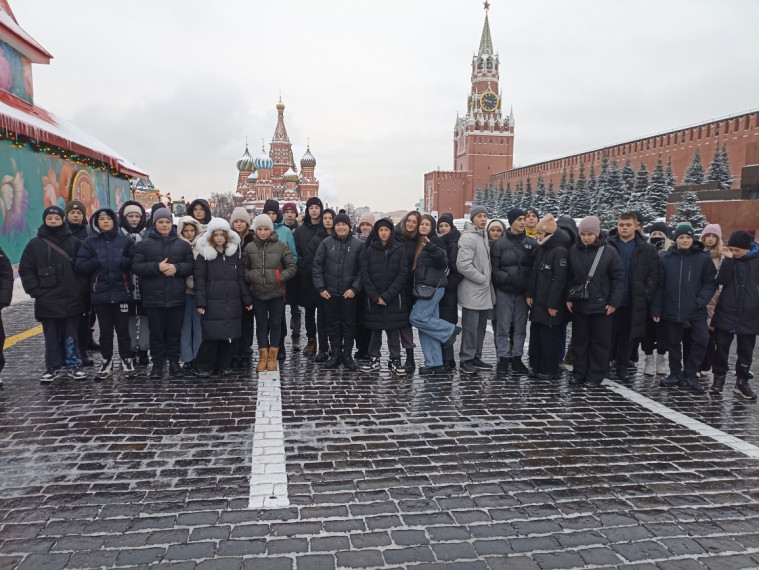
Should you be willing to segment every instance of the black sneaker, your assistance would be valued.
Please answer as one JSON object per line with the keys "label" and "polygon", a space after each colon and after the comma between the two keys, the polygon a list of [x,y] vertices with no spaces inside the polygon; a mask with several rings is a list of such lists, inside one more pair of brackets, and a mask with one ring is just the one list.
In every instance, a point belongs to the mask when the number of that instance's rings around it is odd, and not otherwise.
{"label": "black sneaker", "polygon": [[153,363],[149,376],[149,378],[158,379],[162,378],[163,374],[163,363]]}
{"label": "black sneaker", "polygon": [[681,380],[681,375],[678,373],[671,373],[670,375],[660,381],[660,386],[665,387],[671,387],[675,386],[679,384]]}
{"label": "black sneaker", "polygon": [[96,379],[105,379],[113,375],[114,369],[113,361],[109,359],[110,360],[104,360],[101,364],[100,368],[96,374]]}
{"label": "black sneaker", "polygon": [[169,375],[172,377],[179,377],[183,375],[183,372],[181,367],[178,362],[170,362],[169,365]]}
{"label": "black sneaker", "polygon": [[700,384],[698,377],[685,377],[684,382],[685,386],[694,391],[698,393],[703,393],[707,390]]}
{"label": "black sneaker", "polygon": [[500,357],[497,364],[496,371],[499,374],[508,374],[510,365],[510,358],[504,357]]}
{"label": "black sneaker", "polygon": [[480,359],[478,358],[474,358],[471,362],[473,366],[477,369],[482,370],[491,370],[493,369],[493,365],[484,362]]}
{"label": "black sneaker", "polygon": [[519,356],[512,356],[510,362],[513,373],[520,375],[524,375],[528,373],[528,368],[524,364]]}
{"label": "black sneaker", "polygon": [[748,379],[737,379],[736,385],[734,389],[734,393],[747,400],[753,401],[757,401],[757,396],[751,389],[748,383]]}
{"label": "black sneaker", "polygon": [[451,371],[455,371],[457,368],[456,361],[454,360],[448,360],[450,361],[445,361],[443,365],[447,370]]}
{"label": "black sneaker", "polygon": [[320,350],[316,355],[314,359],[314,362],[326,362],[328,359],[328,355],[326,351],[322,350]]}
{"label": "black sneaker", "polygon": [[388,366],[391,372],[396,375],[402,377],[406,375],[406,371],[404,367],[399,358],[395,359],[391,359]]}
{"label": "black sneaker", "polygon": [[571,385],[580,385],[585,383],[587,378],[583,377],[578,376],[580,375],[575,375],[573,374],[570,378],[568,382]]}
{"label": "black sneaker", "polygon": [[381,368],[380,358],[376,357],[371,357],[369,361],[361,365],[360,370],[363,372],[372,372],[379,371]]}
{"label": "black sneaker", "polygon": [[722,394],[725,382],[725,375],[715,374],[713,378],[713,383],[709,390],[710,395],[715,396],[721,396]]}
{"label": "black sneaker", "polygon": [[336,351],[330,355],[325,364],[325,368],[331,369],[338,368],[342,360],[341,353]]}
{"label": "black sneaker", "polygon": [[475,367],[472,361],[462,361],[459,366],[459,370],[468,375],[476,374],[477,369]]}
{"label": "black sneaker", "polygon": [[407,374],[412,374],[416,369],[414,357],[413,349],[407,349],[407,354],[405,362],[403,366],[404,370]]}
{"label": "black sneaker", "polygon": [[462,331],[462,328],[456,325],[454,331],[452,334],[446,341],[442,343],[442,348],[445,349],[450,347],[454,345],[457,337]]}
{"label": "black sneaker", "polygon": [[439,374],[443,374],[446,372],[446,368],[442,365],[440,366],[433,366],[429,367],[425,366],[421,366],[418,371],[420,376],[426,376]]}
{"label": "black sneaker", "polygon": [[630,374],[627,365],[618,365],[616,368],[616,375],[618,380],[623,381],[630,381]]}
{"label": "black sneaker", "polygon": [[354,371],[358,369],[358,366],[355,360],[350,356],[346,356],[342,358],[343,365],[347,370]]}

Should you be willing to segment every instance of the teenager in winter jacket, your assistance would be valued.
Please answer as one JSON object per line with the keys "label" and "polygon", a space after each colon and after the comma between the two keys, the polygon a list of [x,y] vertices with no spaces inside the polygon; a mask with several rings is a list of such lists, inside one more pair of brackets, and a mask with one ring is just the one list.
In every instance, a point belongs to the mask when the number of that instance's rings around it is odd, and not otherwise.
{"label": "teenager in winter jacket", "polygon": [[[659,382],[663,386],[674,386],[681,383],[696,392],[704,392],[705,388],[701,386],[697,377],[698,368],[704,357],[708,341],[707,311],[706,306],[716,291],[715,277],[716,271],[709,254],[704,252],[703,244],[694,240],[694,231],[690,224],[680,224],[675,231],[675,245],[660,258],[659,285],[651,312],[655,320],[663,322],[667,333],[670,375]],[[686,322],[690,324],[692,342],[690,351],[683,370],[681,345],[683,336],[683,327]]]}
{"label": "teenager in winter jacket", "polygon": [[[413,263],[418,242],[419,230],[419,226],[421,219],[421,214],[417,211],[410,211],[403,216],[401,220],[395,227],[395,233],[396,237],[403,245],[406,252],[408,265],[411,267]],[[404,369],[407,374],[413,373],[415,369],[414,352],[415,344],[411,325],[400,328],[401,346],[405,349],[406,357],[404,364]],[[413,270],[410,268],[407,278],[405,296],[411,300],[412,306],[416,300],[412,297],[413,280]]]}
{"label": "teenager in winter jacket", "polygon": [[186,277],[192,274],[194,262],[191,246],[177,236],[173,226],[172,214],[168,209],[160,208],[153,213],[153,227],[136,247],[132,270],[141,277],[143,289],[143,305],[149,321],[152,367],[150,373],[150,378],[162,378],[165,360],[169,361],[169,372],[171,376],[179,376],[183,373],[179,364],[181,333],[183,324],[186,299]]}
{"label": "teenager in winter jacket", "polygon": [[[147,316],[145,315],[142,303],[142,294],[139,276],[132,272],[133,287],[132,292],[132,300],[129,304],[129,326],[130,340],[133,360],[133,364],[146,367],[149,363],[148,353],[149,349],[149,328]],[[147,231],[147,217],[145,209],[139,202],[131,200],[124,202],[119,210],[119,231],[133,241],[135,245],[141,241]]]}
{"label": "teenager in winter jacket", "polygon": [[525,230],[525,211],[519,208],[513,208],[506,213],[510,228],[491,246],[492,279],[496,294],[496,311],[497,315],[496,342],[498,360],[497,372],[501,374],[508,373],[510,367],[516,374],[527,374],[527,369],[522,360],[526,335],[528,308],[525,296],[533,263],[538,247],[537,241],[527,236]]}
{"label": "teenager in winter jacket", "polygon": [[294,235],[298,260],[297,264],[298,294],[299,303],[304,309],[307,344],[303,351],[305,356],[314,356],[317,351],[317,334],[318,336],[318,354],[316,360],[322,362],[327,360],[327,338],[323,307],[317,314],[317,309],[322,306],[322,300],[313,284],[313,263],[316,252],[321,242],[327,235],[321,223],[323,205],[320,199],[312,196],[306,203],[306,211],[303,222],[298,227]]}
{"label": "teenager in winter jacket", "polygon": [[[670,374],[666,355],[667,345],[666,332],[661,322],[655,322],[649,313],[646,322],[645,334],[640,343],[645,355],[644,375],[650,376]],[[658,258],[667,252],[673,244],[670,238],[670,230],[665,222],[655,222],[650,228],[648,242],[655,247]]]}
{"label": "teenager in winter jacket", "polygon": [[[84,303],[85,307],[78,329],[80,354],[84,366],[92,366],[94,363],[88,354],[88,349],[99,350],[98,344],[94,339],[94,329],[96,321],[96,316],[89,302],[89,296],[85,293]],[[66,203],[65,210],[66,216],[65,221],[73,236],[81,242],[91,235],[91,229],[88,220],[86,207],[81,201],[75,200],[71,200]]]}
{"label": "teenager in winter jacket", "polygon": [[733,338],[737,335],[736,385],[733,392],[745,399],[754,401],[758,398],[749,385],[751,364],[757,335],[759,334],[759,244],[755,243],[749,233],[739,230],[731,234],[727,244],[731,257],[723,260],[716,279],[717,284],[723,287],[711,322],[715,333],[715,350],[712,361],[714,373],[713,384],[709,392],[715,396],[721,394],[728,369],[728,357]]}
{"label": "teenager in winter jacket", "polygon": [[200,236],[206,231],[206,227],[213,217],[209,203],[204,199],[196,199],[191,202],[186,212],[200,223]]}
{"label": "teenager in winter jacket", "polygon": [[539,247],[534,262],[533,270],[526,294],[526,301],[530,309],[531,330],[530,335],[529,359],[532,376],[542,380],[554,379],[558,377],[558,367],[561,357],[561,337],[566,319],[567,308],[565,304],[568,273],[568,251],[571,241],[569,234],[558,226],[553,216],[549,213],[539,221],[536,227],[536,237]]}
{"label": "teenager in winter jacket", "polygon": [[[579,225],[579,239],[569,250],[569,264],[570,270],[568,280],[569,287],[575,287],[587,283],[588,298],[579,300],[567,299],[566,306],[572,314],[573,340],[573,370],[569,384],[581,384],[587,382],[592,385],[600,385],[607,373],[611,347],[612,315],[621,302],[623,286],[624,271],[616,249],[608,244],[601,234],[600,220],[595,216],[589,216],[582,219]],[[590,278],[590,271],[598,258],[593,276]]]}
{"label": "teenager in winter jacket", "polygon": [[[299,339],[301,334],[301,320],[302,312],[299,304],[298,285],[298,278],[288,280],[286,287],[286,305],[290,307],[290,329],[293,340]],[[287,202],[282,207],[283,220],[284,226],[291,230],[293,237],[298,226],[298,212],[297,205],[293,202]],[[294,256],[297,255],[297,248],[292,250]]]}
{"label": "teenager in winter jacket", "polygon": [[[454,325],[458,325],[458,286],[463,278],[456,266],[458,254],[458,244],[461,234],[454,224],[453,217],[449,212],[440,216],[437,227],[447,253],[449,272],[447,278],[447,283],[444,294],[439,303],[440,318]],[[449,370],[456,370],[454,345],[445,345],[443,349],[443,364]]]}
{"label": "teenager in winter jacket", "polygon": [[416,298],[409,317],[410,323],[417,328],[425,362],[419,370],[419,375],[429,375],[442,373],[446,370],[443,365],[443,346],[453,346],[457,335],[461,332],[460,328],[440,318],[439,304],[446,290],[448,261],[445,245],[435,234],[436,221],[428,214],[423,214],[419,225],[418,243],[412,265],[414,287],[421,285],[427,286],[433,289],[432,297],[427,299]]}
{"label": "teenager in winter jacket", "polygon": [[[357,311],[356,322],[356,350],[355,360],[365,361],[369,359],[368,350],[369,344],[371,340],[371,330],[365,326],[366,292],[362,287],[357,295],[356,302]],[[376,220],[374,216],[371,212],[365,212],[359,219],[356,235],[361,242],[365,244],[374,227]]]}
{"label": "teenager in winter jacket", "polygon": [[[242,311],[241,332],[240,338],[232,342],[232,369],[241,369],[246,370],[250,367],[252,345],[254,333],[254,311]],[[232,230],[237,234],[240,239],[238,250],[239,257],[242,259],[242,253],[247,244],[254,240],[250,222],[251,220],[249,212],[243,207],[235,207],[230,216],[229,223]]]}
{"label": "teenager in winter jacket", "polygon": [[336,368],[342,363],[349,370],[357,370],[357,365],[352,355],[353,343],[355,336],[357,295],[361,288],[360,258],[363,253],[363,242],[351,233],[351,220],[346,214],[338,214],[335,219],[334,232],[329,237],[322,241],[315,255],[313,267],[313,278],[314,286],[324,300],[327,329],[332,353],[326,363],[326,368]]}
{"label": "teenager in winter jacket", "polygon": [[[705,251],[709,253],[718,273],[722,262],[725,258],[731,256],[731,250],[723,246],[722,239],[722,232],[720,224],[708,224],[702,231],[699,240],[704,246]],[[712,366],[711,362],[713,353],[716,349],[716,337],[711,322],[720,293],[720,289],[719,287],[712,298],[707,305],[707,324],[709,328],[709,339],[704,359],[699,368],[699,376],[705,376]],[[688,351],[684,341],[684,356],[687,358]],[[688,350],[690,345],[688,341]]]}
{"label": "teenager in winter jacket", "polygon": [[[4,345],[6,337],[1,313],[3,309],[11,304],[14,280],[13,273],[13,269],[9,259],[0,247],[0,374],[5,367],[5,358],[3,352]],[[3,382],[1,376],[0,378],[0,386]]]}
{"label": "teenager in winter jacket", "polygon": [[195,374],[201,377],[208,377],[215,371],[224,376],[231,373],[233,341],[241,336],[241,322],[243,311],[252,311],[253,302],[245,280],[242,260],[239,254],[240,239],[238,234],[230,229],[228,221],[217,217],[210,221],[205,232],[200,238],[197,245],[199,254],[196,259],[193,274],[195,296],[196,312],[202,316],[202,343],[195,359]]}
{"label": "teenager in winter jacket", "polygon": [[245,247],[243,254],[243,264],[246,280],[250,287],[253,299],[259,355],[259,360],[256,370],[260,372],[277,370],[277,357],[281,331],[281,321],[284,311],[284,295],[286,282],[296,275],[296,262],[289,247],[279,239],[270,217],[264,213],[253,219],[254,240]]}
{"label": "teenager in winter jacket", "polygon": [[78,273],[89,276],[90,286],[89,290],[91,305],[96,313],[100,329],[100,347],[102,362],[96,375],[96,379],[104,379],[112,376],[114,370],[113,355],[113,337],[115,329],[117,337],[122,370],[127,378],[135,375],[129,332],[129,304],[132,299],[133,284],[131,266],[135,248],[134,242],[120,232],[116,212],[107,208],[102,208],[93,213],[90,219],[91,229],[91,236],[85,239],[77,254],[75,269]]}
{"label": "teenager in winter jacket", "polygon": [[372,330],[372,336],[369,347],[370,360],[359,368],[364,372],[378,371],[380,367],[380,353],[382,342],[382,331],[386,333],[390,358],[389,365],[390,371],[399,376],[405,376],[406,373],[401,363],[400,340],[400,329],[409,324],[410,299],[406,295],[406,285],[408,265],[404,246],[396,239],[393,222],[386,218],[376,221],[373,231],[366,243],[365,252],[361,259],[361,280],[367,296],[367,302],[365,316],[365,326]]}
{"label": "teenager in winter jacket", "polygon": [[492,365],[481,360],[483,344],[489,311],[494,307],[495,295],[491,279],[492,269],[490,257],[490,248],[485,230],[488,214],[484,206],[476,205],[470,209],[471,222],[465,222],[464,229],[458,243],[457,269],[463,278],[458,285],[458,302],[462,309],[461,326],[463,330],[459,353],[460,359],[459,369],[467,374],[473,374],[478,370],[492,370]]}
{"label": "teenager in winter jacket", "polygon": [[[188,372],[195,369],[195,360],[203,340],[202,323],[201,315],[197,310],[194,288],[194,275],[192,274],[185,278],[186,285],[184,321],[182,327],[180,342],[180,360],[183,364],[183,369]],[[188,243],[192,249],[194,260],[197,260],[199,254],[198,245],[201,235],[201,223],[191,216],[184,216],[177,222],[177,233],[178,237]]]}
{"label": "teenager in winter jacket", "polygon": [[39,381],[46,383],[69,375],[77,379],[85,379],[86,375],[81,369],[82,362],[80,357],[78,328],[81,316],[84,312],[86,291],[83,281],[74,271],[75,258],[82,242],[72,236],[69,227],[64,223],[65,213],[59,206],[50,206],[43,211],[43,224],[39,227],[36,237],[31,239],[23,251],[19,266],[19,275],[24,289],[34,300],[35,318],[42,324],[45,341],[45,372]]}

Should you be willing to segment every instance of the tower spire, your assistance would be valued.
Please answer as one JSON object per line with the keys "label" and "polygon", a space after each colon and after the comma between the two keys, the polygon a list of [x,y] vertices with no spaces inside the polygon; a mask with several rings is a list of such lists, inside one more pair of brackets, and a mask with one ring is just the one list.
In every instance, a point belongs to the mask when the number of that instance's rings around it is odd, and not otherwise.
{"label": "tower spire", "polygon": [[488,14],[489,9],[490,5],[486,0],[484,6],[486,13],[479,49],[478,55],[493,55],[493,48],[489,25]]}

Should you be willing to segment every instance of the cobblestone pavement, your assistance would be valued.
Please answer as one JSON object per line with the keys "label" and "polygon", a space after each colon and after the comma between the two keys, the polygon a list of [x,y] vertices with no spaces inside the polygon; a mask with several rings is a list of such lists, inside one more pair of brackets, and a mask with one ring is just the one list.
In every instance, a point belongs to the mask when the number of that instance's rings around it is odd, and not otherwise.
{"label": "cobblestone pavement", "polygon": [[[280,382],[287,497],[279,508],[250,509],[252,473],[263,459],[253,448],[259,381],[255,373],[220,380],[123,378],[119,374],[105,382],[67,380],[41,387],[43,338],[37,335],[6,350],[8,362],[0,395],[0,569],[104,568],[325,569],[336,568],[513,569],[554,568],[717,569],[759,567],[759,460],[646,409],[606,386],[592,389],[497,375],[392,378],[387,370],[372,375],[325,370],[297,354],[283,366]],[[728,389],[720,402],[679,389],[666,390],[640,373],[626,386],[656,402],[755,445],[759,444],[758,405],[741,401]],[[2,312],[9,336],[34,326],[29,303]],[[491,347],[484,359],[495,361]]]}

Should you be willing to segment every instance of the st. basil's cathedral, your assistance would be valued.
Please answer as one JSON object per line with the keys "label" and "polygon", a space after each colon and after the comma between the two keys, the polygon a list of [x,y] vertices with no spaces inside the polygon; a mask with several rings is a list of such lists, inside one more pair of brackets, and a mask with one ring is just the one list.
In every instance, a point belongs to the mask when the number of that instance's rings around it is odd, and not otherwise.
{"label": "st. basil's cathedral", "polygon": [[249,151],[247,144],[243,156],[235,163],[239,172],[235,197],[235,202],[250,211],[262,207],[266,200],[273,199],[285,202],[304,202],[313,197],[318,197],[319,183],[314,174],[316,161],[308,147],[300,162],[300,173],[298,173],[292,151],[292,146],[284,122],[284,112],[285,106],[280,99],[277,105],[278,119],[268,155],[263,147],[259,156],[253,158]]}

